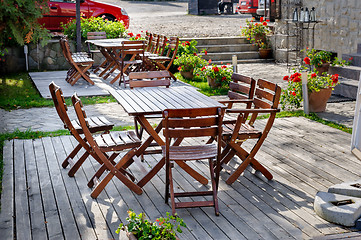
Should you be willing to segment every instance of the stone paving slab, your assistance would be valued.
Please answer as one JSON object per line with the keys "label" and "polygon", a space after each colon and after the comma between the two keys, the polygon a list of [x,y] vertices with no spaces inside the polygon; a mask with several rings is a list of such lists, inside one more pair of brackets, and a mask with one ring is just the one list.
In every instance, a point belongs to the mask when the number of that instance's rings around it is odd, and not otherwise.
{"label": "stone paving slab", "polygon": [[[96,85],[92,85],[83,79],[79,79],[72,87],[68,82],[65,81],[67,71],[54,71],[52,72],[29,72],[29,74],[39,92],[43,98],[47,99],[51,99],[51,97],[48,86],[53,81],[59,86],[60,86],[62,90],[65,97],[71,97],[76,91],[79,96],[106,96],[110,95],[109,92],[103,89]],[[91,74],[91,79],[95,82],[101,82],[100,78],[96,74]]]}

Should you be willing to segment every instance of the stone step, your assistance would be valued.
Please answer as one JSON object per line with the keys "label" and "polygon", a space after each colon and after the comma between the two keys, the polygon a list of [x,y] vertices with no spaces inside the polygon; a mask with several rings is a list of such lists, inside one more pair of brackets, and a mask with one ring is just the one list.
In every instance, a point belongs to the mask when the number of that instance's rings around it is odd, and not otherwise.
{"label": "stone step", "polygon": [[193,39],[197,41],[198,43],[198,45],[220,45],[245,44],[249,42],[243,37],[235,36],[233,37],[219,37],[201,38],[181,38],[180,41],[190,41]]}
{"label": "stone step", "polygon": [[211,53],[206,54],[208,55],[203,55],[203,58],[207,60],[212,59],[212,61],[222,61],[227,60],[231,61],[233,55],[237,55],[237,59],[259,59],[259,55],[258,51],[250,51],[248,52],[229,52]]}
{"label": "stone step", "polygon": [[[237,64],[241,64],[256,63],[271,63],[275,61],[274,59],[238,59]],[[221,65],[230,64],[228,63],[232,64],[232,61],[230,60],[223,60],[221,61],[212,61],[212,64]]]}
{"label": "stone step", "polygon": [[[342,55],[342,59],[347,61],[351,61],[351,65],[361,67],[361,53],[356,53],[354,54],[344,54]],[[352,58],[352,60],[349,59]]]}
{"label": "stone step", "polygon": [[254,51],[258,51],[258,46],[250,44],[231,44],[227,45],[198,45],[197,47],[199,51],[203,51],[201,50],[206,49],[208,53],[223,52],[241,52]]}
{"label": "stone step", "polygon": [[334,66],[330,66],[329,71],[330,74],[339,74],[339,76],[350,79],[358,81],[360,77],[361,71],[361,67],[355,66],[346,66],[342,67]]}
{"label": "stone step", "polygon": [[357,97],[358,81],[356,80],[344,78],[340,77],[339,80],[340,84],[339,84],[334,88],[333,93],[333,94],[342,96],[348,98],[352,99],[356,99]]}

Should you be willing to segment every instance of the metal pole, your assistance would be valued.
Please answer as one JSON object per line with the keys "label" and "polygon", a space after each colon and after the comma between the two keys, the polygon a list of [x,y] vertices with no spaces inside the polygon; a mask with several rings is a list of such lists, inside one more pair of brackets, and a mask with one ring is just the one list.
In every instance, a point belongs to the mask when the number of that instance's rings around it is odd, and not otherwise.
{"label": "metal pole", "polygon": [[76,0],[76,48],[77,52],[81,52],[81,31],[80,14],[80,0]]}
{"label": "metal pole", "polygon": [[235,73],[237,73],[237,63],[238,63],[237,59],[237,55],[232,55],[232,59],[233,71]]}
{"label": "metal pole", "polygon": [[28,71],[28,46],[26,45],[24,45],[24,50],[26,65],[26,71]]}
{"label": "metal pole", "polygon": [[302,72],[301,79],[302,77],[302,90],[303,98],[304,112],[305,114],[309,114],[309,106],[308,93],[308,89],[307,84],[308,80],[307,75],[308,77],[308,72]]}

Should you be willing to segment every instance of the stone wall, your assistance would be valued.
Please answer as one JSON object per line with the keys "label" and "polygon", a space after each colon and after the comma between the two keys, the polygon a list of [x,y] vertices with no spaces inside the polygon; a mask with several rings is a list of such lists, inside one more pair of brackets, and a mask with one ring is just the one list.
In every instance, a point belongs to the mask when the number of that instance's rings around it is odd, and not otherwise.
{"label": "stone wall", "polygon": [[[320,22],[315,25],[314,32],[314,39],[312,31],[313,23],[310,24],[311,29],[303,29],[303,42],[301,48],[310,47],[317,49],[330,51],[336,53],[340,58],[343,54],[356,53],[357,49],[357,44],[361,42],[361,0],[282,0],[282,19],[276,22],[276,33],[283,34],[287,34],[286,27],[286,19],[292,19],[292,14],[295,7],[299,10],[301,6],[310,8],[315,7],[316,9],[316,17]],[[285,48],[285,43],[284,39],[276,37],[275,42],[276,48]],[[278,54],[279,58],[283,58],[282,54]],[[308,27],[308,24],[304,23],[304,27]]]}
{"label": "stone wall", "polygon": [[[59,39],[52,39],[44,47],[39,44],[30,44],[28,47],[28,61],[29,71],[42,71],[67,70],[70,66],[67,62],[63,54],[59,43]],[[8,47],[8,52],[5,56],[6,61],[0,65],[0,73],[5,73],[22,71],[26,71],[26,64],[24,51],[24,47]],[[95,65],[99,64],[102,60],[102,56],[100,53],[95,55]],[[75,52],[75,41],[69,41],[70,48],[72,52]],[[87,51],[87,47],[84,43],[81,50]]]}

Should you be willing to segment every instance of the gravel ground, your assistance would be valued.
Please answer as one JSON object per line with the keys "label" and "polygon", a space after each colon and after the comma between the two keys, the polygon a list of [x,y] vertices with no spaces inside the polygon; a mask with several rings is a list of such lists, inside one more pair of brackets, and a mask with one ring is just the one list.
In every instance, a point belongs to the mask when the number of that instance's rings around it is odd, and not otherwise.
{"label": "gravel ground", "polygon": [[231,15],[210,15],[204,16],[188,15],[188,2],[155,2],[135,1],[101,0],[104,2],[111,3],[125,8],[130,17],[130,25],[129,30],[135,33],[139,33],[142,31],[146,31],[155,32],[169,36],[190,37],[205,37],[236,36],[240,35],[240,26],[245,24],[245,20],[251,17],[251,15],[241,15],[237,14]]}

